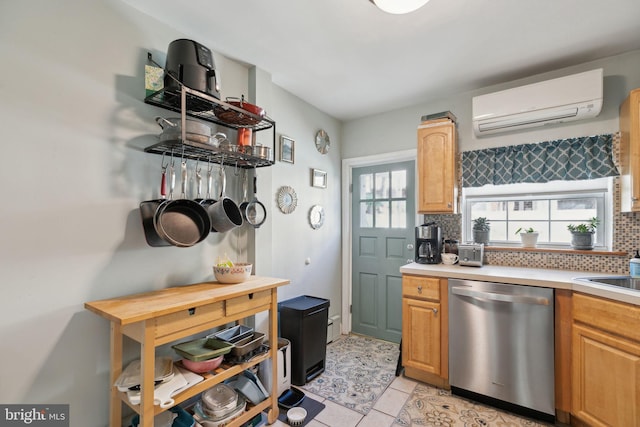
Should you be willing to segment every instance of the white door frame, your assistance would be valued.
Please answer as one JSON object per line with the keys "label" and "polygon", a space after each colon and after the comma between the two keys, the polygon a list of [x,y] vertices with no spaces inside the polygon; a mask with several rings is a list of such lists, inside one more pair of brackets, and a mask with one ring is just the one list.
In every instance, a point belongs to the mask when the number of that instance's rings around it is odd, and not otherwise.
{"label": "white door frame", "polygon": [[[352,169],[358,167],[371,166],[417,159],[417,149],[410,149],[401,151],[361,157],[344,159],[342,161],[342,222],[342,285],[341,334],[347,334],[351,332],[352,322],[350,308],[352,301],[352,233],[351,214],[352,192],[350,191],[351,185]],[[417,163],[416,166],[416,183],[417,181]],[[415,185],[417,196],[417,191],[418,185]]]}

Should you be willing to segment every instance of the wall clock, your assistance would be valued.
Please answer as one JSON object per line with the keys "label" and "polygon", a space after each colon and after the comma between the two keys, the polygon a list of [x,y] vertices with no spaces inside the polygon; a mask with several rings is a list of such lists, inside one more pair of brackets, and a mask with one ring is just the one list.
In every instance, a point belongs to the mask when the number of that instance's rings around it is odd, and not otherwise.
{"label": "wall clock", "polygon": [[330,146],[330,140],[328,134],[323,130],[319,130],[316,135],[315,144],[318,151],[322,154],[327,154],[329,150]]}
{"label": "wall clock", "polygon": [[277,196],[277,200],[278,206],[281,211],[286,214],[292,213],[295,209],[297,205],[297,195],[295,191],[292,187],[288,186],[282,186],[278,191]]}
{"label": "wall clock", "polygon": [[325,215],[323,207],[319,205],[315,205],[310,208],[309,214],[309,220],[310,224],[313,229],[319,229],[323,224]]}

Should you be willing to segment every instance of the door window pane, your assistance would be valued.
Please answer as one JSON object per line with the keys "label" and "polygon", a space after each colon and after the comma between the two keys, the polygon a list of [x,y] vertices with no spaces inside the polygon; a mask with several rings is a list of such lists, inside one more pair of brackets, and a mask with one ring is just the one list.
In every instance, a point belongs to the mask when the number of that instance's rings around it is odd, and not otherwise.
{"label": "door window pane", "polygon": [[360,228],[369,228],[373,227],[374,223],[373,212],[373,202],[360,202]]}
{"label": "door window pane", "polygon": [[389,216],[389,201],[375,201],[375,228],[389,228],[390,219]]}
{"label": "door window pane", "polygon": [[390,184],[389,179],[389,175],[388,171],[383,173],[375,173],[375,198],[378,199],[389,198],[389,186]]}
{"label": "door window pane", "polygon": [[364,174],[360,176],[360,200],[367,199],[373,199],[373,174]]}
{"label": "door window pane", "polygon": [[407,226],[406,223],[406,200],[400,201],[391,201],[391,228],[404,228]]}
{"label": "door window pane", "polygon": [[391,172],[391,198],[406,198],[407,191],[406,190],[407,183],[406,180],[406,170],[399,170]]}

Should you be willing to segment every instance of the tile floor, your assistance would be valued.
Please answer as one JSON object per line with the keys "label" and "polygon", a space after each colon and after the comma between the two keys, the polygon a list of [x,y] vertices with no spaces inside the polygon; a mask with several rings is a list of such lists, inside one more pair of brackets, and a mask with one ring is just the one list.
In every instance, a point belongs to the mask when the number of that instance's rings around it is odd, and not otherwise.
{"label": "tile floor", "polygon": [[[316,417],[307,424],[308,427],[391,427],[396,417],[406,402],[418,382],[402,376],[396,378],[389,386],[375,404],[373,409],[365,416],[317,395],[304,391],[307,396],[322,403],[327,406]],[[289,425],[278,420],[271,426],[280,427],[285,427]]]}

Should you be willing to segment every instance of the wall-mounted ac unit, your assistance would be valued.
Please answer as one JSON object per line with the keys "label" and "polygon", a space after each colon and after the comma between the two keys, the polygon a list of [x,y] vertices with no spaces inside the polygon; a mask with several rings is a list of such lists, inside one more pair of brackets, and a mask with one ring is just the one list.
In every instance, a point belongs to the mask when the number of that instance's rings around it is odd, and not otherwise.
{"label": "wall-mounted ac unit", "polygon": [[472,101],[473,126],[475,134],[479,136],[545,125],[555,123],[591,118],[597,116],[601,111],[603,99],[603,68],[590,71],[474,97]]}

